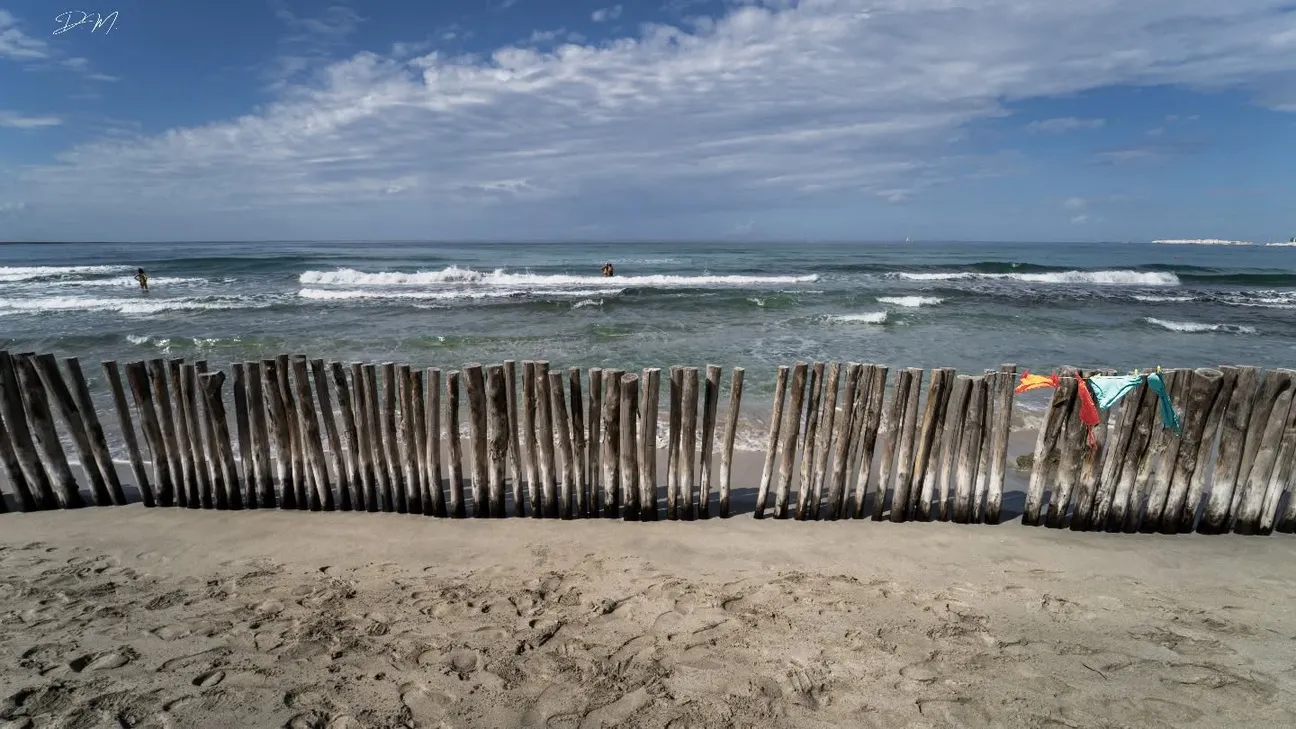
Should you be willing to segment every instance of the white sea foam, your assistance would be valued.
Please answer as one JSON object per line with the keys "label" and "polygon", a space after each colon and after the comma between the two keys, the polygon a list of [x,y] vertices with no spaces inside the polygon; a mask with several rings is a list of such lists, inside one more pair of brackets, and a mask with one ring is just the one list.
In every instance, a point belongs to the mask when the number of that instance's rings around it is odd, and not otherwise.
{"label": "white sea foam", "polygon": [[1296,247],[1296,240],[1291,242],[1276,242],[1266,243],[1264,247]]}
{"label": "white sea foam", "polygon": [[[503,268],[488,273],[452,266],[438,271],[368,273],[346,268],[329,271],[306,271],[299,276],[299,282],[305,286],[326,285],[351,286],[423,286],[457,284],[470,284],[482,286],[543,287],[595,286],[608,284],[608,278],[600,276],[556,275],[506,272]],[[814,282],[820,278],[816,275],[785,276],[706,275],[688,276],[664,275],[615,276],[615,285],[667,288],[714,286],[737,286],[759,284],[780,284]]]}
{"label": "white sea foam", "polygon": [[[138,283],[133,276],[121,276],[121,277],[90,279],[59,279],[44,281],[34,281],[30,282],[40,286],[79,287],[125,287],[129,288],[138,287]],[[199,283],[206,283],[207,279],[197,278],[173,277],[150,277],[148,281],[152,289],[172,285],[183,285]]]}
{"label": "white sea foam", "polygon": [[888,315],[886,311],[880,312],[871,312],[854,314],[836,315],[828,317],[829,321],[841,323],[853,323],[876,324],[880,325],[886,323]]}
{"label": "white sea foam", "polygon": [[580,290],[542,291],[523,289],[466,290],[434,291],[399,291],[367,289],[326,289],[304,288],[298,291],[298,296],[306,299],[328,301],[363,300],[409,300],[422,301],[472,299],[491,299],[533,296],[576,298],[598,296],[617,296],[625,289],[584,289]]}
{"label": "white sea foam", "polygon": [[575,309],[590,307],[601,307],[604,303],[603,299],[584,299],[573,304],[572,308]]}
{"label": "white sea foam", "polygon": [[1194,301],[1196,297],[1188,296],[1166,296],[1144,295],[1134,295],[1132,298],[1139,301],[1151,303],[1181,303]]}
{"label": "white sea foam", "polygon": [[0,266],[0,282],[11,282],[60,277],[86,275],[100,275],[130,270],[130,266],[106,265],[93,265],[89,266],[54,266],[10,267]]}
{"label": "white sea foam", "polygon": [[1257,330],[1251,326],[1231,324],[1215,324],[1207,323],[1166,321],[1152,317],[1145,317],[1144,321],[1171,331],[1183,333],[1201,333],[1218,332],[1240,334],[1255,334]]}
{"label": "white sea foam", "polygon": [[272,302],[241,297],[215,297],[170,299],[152,298],[112,299],[75,296],[51,296],[14,299],[0,299],[0,313],[63,311],[84,311],[115,312],[125,314],[147,315],[170,311],[243,309],[268,307]]}
{"label": "white sea foam", "polygon": [[1174,274],[1167,272],[1145,272],[1126,270],[1074,271],[1039,273],[996,273],[950,272],[927,273],[899,272],[888,274],[889,277],[918,281],[942,281],[982,279],[987,280],[1012,280],[1028,283],[1145,286],[1178,286],[1181,280]]}
{"label": "white sea foam", "polygon": [[910,308],[937,305],[943,302],[943,299],[936,297],[914,296],[902,296],[898,297],[878,297],[877,300],[880,303]]}

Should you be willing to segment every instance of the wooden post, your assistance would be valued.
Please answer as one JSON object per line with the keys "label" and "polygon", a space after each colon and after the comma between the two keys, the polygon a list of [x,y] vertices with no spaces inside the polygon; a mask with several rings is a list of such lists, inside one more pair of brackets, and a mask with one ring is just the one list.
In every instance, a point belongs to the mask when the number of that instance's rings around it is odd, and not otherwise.
{"label": "wooden post", "polygon": [[486,446],[486,401],[483,368],[478,364],[467,364],[460,367],[464,382],[468,408],[468,435],[471,458],[472,490],[474,507],[473,513],[476,518],[486,518],[490,512],[487,489],[488,469]]}
{"label": "wooden post", "polygon": [[[0,460],[3,464],[5,471],[21,510],[25,512],[29,510],[28,506],[34,506],[34,501],[27,480],[12,443],[8,428],[5,425],[2,417],[0,417]],[[9,512],[8,506],[0,492],[0,514]]]}
{"label": "wooden post", "polygon": [[517,392],[516,388],[517,372],[515,360],[504,360],[504,374],[506,386],[507,410],[507,424],[509,432],[507,461],[514,506],[514,516],[520,517],[524,516],[522,478],[522,459],[518,431],[519,425],[517,417]]}
{"label": "wooden post", "polygon": [[[74,400],[71,391],[63,378],[53,354],[41,354],[32,358],[39,379],[57,407],[71,437],[96,504],[102,506],[111,504],[106,481],[100,470],[81,411]],[[73,488],[77,502],[82,500],[76,488],[75,479]],[[110,457],[108,466],[112,468]],[[93,414],[93,402],[90,407]]]}
{"label": "wooden post", "polygon": [[[1091,527],[1096,530],[1105,528],[1109,531],[1120,531],[1128,526],[1131,531],[1135,530],[1142,517],[1148,494],[1148,484],[1152,467],[1168,445],[1169,433],[1156,425],[1158,410],[1157,397],[1149,392],[1146,384],[1142,384],[1125,398],[1130,407],[1137,407],[1132,428],[1128,435],[1125,453],[1120,458],[1115,485],[1105,490],[1111,497],[1104,499],[1104,504],[1110,504],[1104,520],[1092,520]],[[1094,514],[1094,506],[1090,503],[1088,514]]]}
{"label": "wooden post", "polygon": [[230,509],[230,502],[224,475],[224,462],[212,410],[208,403],[207,382],[203,375],[208,374],[206,361],[200,361],[194,364],[196,380],[194,390],[202,407],[199,417],[205,449],[202,455],[202,462],[205,466],[209,482],[212,486],[214,508],[221,510]]}
{"label": "wooden post", "polygon": [[171,390],[174,395],[176,427],[182,480],[175,484],[178,507],[197,509],[201,507],[193,443],[194,435],[190,427],[193,417],[190,411],[190,402],[185,398],[184,377],[184,358],[172,358],[167,363]]}
{"label": "wooden post", "polygon": [[[1110,507],[1122,473],[1125,456],[1132,441],[1137,445],[1137,419],[1142,400],[1146,396],[1146,385],[1142,385],[1119,401],[1116,422],[1107,440],[1102,466],[1093,495],[1091,508],[1074,512],[1070,529],[1077,531],[1100,528],[1109,521]],[[1136,462],[1131,468],[1138,467]]]}
{"label": "wooden post", "polygon": [[504,518],[506,514],[505,483],[508,466],[508,456],[510,443],[507,388],[502,365],[492,365],[487,368],[485,388],[485,401],[487,413],[487,459],[489,464],[488,485],[488,500],[490,516],[496,518]]}
{"label": "wooden post", "polygon": [[[829,491],[829,517],[834,519],[847,517],[845,495],[847,474],[850,463],[850,454],[853,446],[851,435],[854,429],[852,404],[856,398],[856,393],[863,368],[858,363],[849,363],[848,367],[843,404],[843,412],[836,429],[834,462]],[[825,433],[830,435],[831,431],[825,429]]]}
{"label": "wooden post", "polygon": [[970,376],[962,375],[955,375],[947,401],[942,438],[942,450],[940,454],[937,518],[941,521],[948,521],[950,517],[951,504],[950,500],[951,494],[957,487],[957,464],[962,443],[963,428],[972,394]]}
{"label": "wooden post", "polygon": [[[681,433],[679,463],[680,470],[678,511],[681,519],[691,521],[696,515],[693,504],[695,467],[697,459],[698,369],[694,367],[684,367],[681,371],[682,378],[681,399]],[[785,510],[787,494],[785,488],[783,495]],[[789,463],[788,483],[791,480]]]}
{"label": "wooden post", "polygon": [[[319,414],[323,424],[328,443],[334,483],[336,483],[338,506],[342,511],[351,511],[353,507],[351,499],[351,484],[344,456],[347,448],[340,436],[329,387],[325,364],[322,359],[314,359],[309,362],[317,400],[319,405]],[[248,489],[252,488],[249,481]]]}
{"label": "wooden post", "polygon": [[539,454],[541,510],[545,518],[555,518],[559,516],[557,486],[556,481],[558,477],[554,443],[554,424],[549,373],[549,364],[546,360],[535,362],[537,441]]}
{"label": "wooden post", "polygon": [[1017,365],[1009,363],[1000,366],[1000,374],[996,382],[997,386],[995,397],[991,463],[986,503],[986,523],[998,524],[1001,518],[1002,498],[1009,440],[1012,428],[1012,416]]}
{"label": "wooden post", "polygon": [[[382,442],[383,460],[394,508],[397,513],[408,513],[408,505],[399,449],[399,439],[396,421],[397,413],[396,370],[394,362],[383,362],[380,366],[382,385],[379,395],[380,430]],[[474,489],[484,484],[474,483]],[[471,407],[471,390],[469,389],[470,409]]]}
{"label": "wooden post", "polygon": [[[292,453],[290,427],[279,384],[278,360],[267,359],[262,361],[263,395],[265,399],[270,430],[273,434],[275,443],[275,479],[279,485],[278,503],[279,509],[296,509],[296,492],[291,465]],[[186,365],[186,399],[194,392],[188,381],[193,365]],[[203,508],[210,508],[205,502]]]}
{"label": "wooden post", "polygon": [[863,518],[872,466],[884,404],[885,390],[889,368],[883,365],[869,365],[870,373],[870,381],[859,447],[860,454],[856,479],[856,488],[853,518],[858,519]]}
{"label": "wooden post", "polygon": [[[914,470],[914,463],[917,421],[919,417],[919,400],[922,386],[923,372],[922,368],[907,368],[910,378],[903,418],[901,422],[902,428],[895,467],[896,481],[892,502],[891,517],[892,522],[900,522],[908,519]],[[979,435],[980,428],[978,423],[977,431]],[[973,463],[973,474],[976,469]]]}
{"label": "wooden post", "polygon": [[291,358],[284,353],[276,357],[277,384],[284,408],[289,438],[289,449],[287,454],[289,458],[291,471],[291,480],[294,490],[293,504],[297,510],[309,509],[309,499],[307,493],[309,478],[305,465],[299,420],[293,386],[291,380]]}
{"label": "wooden post", "polygon": [[[1149,532],[1157,531],[1160,527],[1160,520],[1168,499],[1174,467],[1183,438],[1183,433],[1171,435],[1162,428],[1161,435],[1168,436],[1164,438],[1165,448],[1164,453],[1158,465],[1152,489],[1148,495],[1146,517],[1139,530]],[[1183,404],[1187,399],[1192,370],[1183,370],[1171,371],[1168,389],[1173,403]]]}
{"label": "wooden post", "polygon": [[[803,482],[802,491],[809,493],[808,504],[798,503],[798,518],[819,519],[824,493],[824,485],[828,478],[828,462],[832,452],[834,424],[836,420],[836,409],[841,371],[841,363],[833,362],[829,368],[822,398],[822,413],[818,418],[807,416],[807,425],[815,424],[818,429],[812,442],[808,432],[805,442],[805,457],[808,461],[813,460],[813,468],[803,472]],[[842,494],[833,492],[829,488],[827,514],[826,518],[836,520],[839,516]]]}
{"label": "wooden post", "polygon": [[587,469],[589,483],[588,516],[595,519],[599,514],[600,479],[601,419],[603,385],[601,368],[590,368],[589,372],[590,392],[587,415],[588,427],[588,438],[586,444],[586,450],[588,462]]}
{"label": "wooden post", "polygon": [[349,365],[351,377],[351,389],[356,430],[355,456],[360,480],[357,485],[355,505],[356,509],[371,512],[378,511],[378,492],[374,454],[373,439],[369,415],[370,410],[363,363],[354,362]]}
{"label": "wooden post", "polygon": [[603,518],[617,518],[619,509],[619,485],[620,465],[619,461],[620,431],[620,378],[622,373],[617,370],[604,370],[604,383],[602,420]]}
{"label": "wooden post", "polygon": [[589,517],[589,478],[587,470],[587,458],[585,448],[586,438],[584,420],[584,401],[582,389],[580,368],[572,367],[567,369],[570,409],[568,415],[570,430],[571,451],[574,468],[573,482],[574,500],[572,507],[574,518],[585,518]]}
{"label": "wooden post", "polygon": [[[126,447],[136,486],[142,495],[144,491],[151,489],[141,453],[128,402],[122,386],[117,362],[111,360],[102,362],[102,368],[110,389],[119,420],[120,428]],[[11,429],[10,435],[14,438],[15,451],[18,451],[19,441]],[[20,465],[23,457],[19,451]],[[191,508],[196,508],[198,504],[194,503]],[[23,511],[30,510],[24,506]],[[24,468],[24,476],[28,472]],[[123,503],[126,503],[123,493]]]}
{"label": "wooden post", "polygon": [[95,405],[82,369],[76,357],[69,357],[64,360],[74,397],[79,408],[96,462],[106,482],[108,503],[114,505],[125,505],[126,499],[97,412]]}
{"label": "wooden post", "polygon": [[[509,465],[514,507],[514,516],[522,518],[525,514],[525,501],[523,480],[524,470],[524,459],[519,432],[520,424],[518,418],[517,368],[515,360],[506,360],[504,364],[507,387],[508,411],[508,423],[510,431],[509,452]],[[523,378],[526,375],[524,367]],[[522,408],[525,409],[525,401]]]}
{"label": "wooden post", "polygon": [[1212,486],[1204,512],[1197,528],[1198,533],[1219,534],[1226,530],[1232,506],[1233,496],[1239,482],[1239,473],[1251,412],[1258,388],[1259,370],[1254,367],[1236,367],[1237,376],[1232,396],[1225,412],[1218,449],[1213,471]]}
{"label": "wooden post", "polygon": [[379,394],[377,366],[373,364],[364,364],[362,368],[365,393],[366,415],[373,454],[373,464],[378,508],[385,512],[390,513],[395,511],[395,485],[391,478],[391,470],[384,435],[384,417],[380,414],[383,404]]}
{"label": "wooden post", "polygon": [[415,453],[416,480],[419,486],[419,502],[422,514],[426,516],[434,515],[435,509],[432,499],[431,490],[433,485],[429,477],[427,423],[425,404],[426,399],[424,381],[424,372],[420,369],[413,369],[408,374],[409,380],[413,443],[412,449]]}
{"label": "wooden post", "polygon": [[[1296,469],[1296,397],[1289,409],[1286,423],[1268,485],[1259,523],[1258,535],[1270,535],[1277,524],[1279,506],[1285,491],[1290,491],[1294,483],[1292,477],[1293,469]],[[1296,500],[1296,493],[1288,493],[1288,510],[1295,508],[1292,502]]]}
{"label": "wooden post", "polygon": [[873,506],[873,521],[881,521],[886,508],[887,495],[891,488],[892,478],[898,454],[903,426],[904,411],[908,401],[908,392],[912,379],[912,373],[907,370],[901,370],[898,375],[890,406],[886,411],[885,424],[886,436],[882,443],[881,461],[879,465],[878,485]]}
{"label": "wooden post", "polygon": [[324,510],[331,511],[335,508],[327,461],[324,452],[319,420],[315,406],[306,357],[298,356],[292,359],[293,372],[298,402],[302,441],[308,467],[315,487],[310,503],[312,511]]}
{"label": "wooden post", "polygon": [[[33,355],[21,354],[14,361],[23,392],[22,401],[26,409],[26,418],[42,455],[57,504],[61,508],[79,508],[85,505],[79,492],[77,483],[61,445],[49,405],[45,386],[36,369]],[[55,504],[47,503],[44,508],[54,508]]]}
{"label": "wooden post", "polygon": [[[804,405],[808,364],[798,363],[794,366],[788,407],[781,428],[781,445],[779,469],[779,480],[775,497],[775,518],[781,519],[787,518],[788,502],[796,455],[797,445]],[[687,409],[688,391],[685,395]]]}
{"label": "wooden post", "polygon": [[459,372],[452,370],[446,373],[446,396],[448,451],[449,462],[448,466],[449,476],[449,513],[452,518],[466,518],[466,511],[463,499],[463,478],[461,444],[459,421]]}
{"label": "wooden post", "polygon": [[[140,417],[142,431],[152,454],[151,461],[153,468],[154,481],[158,484],[157,491],[161,491],[161,483],[170,479],[170,473],[164,458],[159,455],[163,450],[161,429],[157,421],[156,413],[148,380],[147,365],[143,362],[131,362],[126,365],[126,379],[131,391]],[[153,507],[157,505],[157,498],[155,490],[147,485],[145,481],[141,481],[142,490],[141,495],[146,507]]]}
{"label": "wooden post", "polygon": [[573,517],[574,491],[579,491],[579,483],[576,477],[576,468],[572,446],[572,436],[565,398],[562,373],[557,371],[548,372],[548,390],[553,434],[557,439],[557,462],[555,472],[560,480],[557,499],[558,517],[567,521]]}
{"label": "wooden post", "polygon": [[423,510],[420,480],[422,473],[418,460],[419,444],[414,435],[413,396],[412,370],[409,365],[403,364],[396,367],[397,389],[400,410],[399,427],[399,455],[408,514],[422,514]]}
{"label": "wooden post", "polygon": [[[710,500],[713,489],[712,480],[712,467],[721,367],[714,365],[707,365],[703,391],[702,440],[700,445],[698,507],[699,518],[706,519],[710,517]],[[636,386],[635,394],[637,400],[638,390]]]}
{"label": "wooden post", "polygon": [[[639,455],[640,471],[640,495],[641,521],[657,521],[657,433],[661,372],[660,368],[649,368],[644,370],[643,379],[645,390],[643,397],[641,425],[640,434],[642,449]],[[722,455],[720,493],[723,498],[721,510],[721,516],[727,515],[727,505],[728,489],[726,478],[728,474],[728,455]]]}
{"label": "wooden post", "polygon": [[180,363],[180,391],[178,397],[184,403],[181,413],[185,418],[189,436],[190,459],[194,467],[193,480],[188,484],[189,492],[187,502],[188,508],[213,509],[215,504],[214,489],[204,441],[205,434],[204,411],[201,407],[202,396],[199,389],[197,365],[192,363]]}
{"label": "wooden post", "polygon": [[[789,368],[785,366],[778,367],[764,463],[755,507],[754,518],[763,519],[773,476],[779,440],[783,407],[788,381]],[[672,378],[672,391],[674,391],[674,378]],[[672,419],[674,410],[672,405]]]}
{"label": "wooden post", "polygon": [[241,481],[245,488],[246,507],[254,509],[258,507],[254,462],[252,456],[252,448],[250,428],[250,419],[247,403],[247,382],[245,365],[239,361],[232,364],[233,378],[233,390],[239,458],[239,473]]}
{"label": "wooden post", "polygon": [[218,372],[203,374],[199,378],[207,415],[206,421],[209,425],[209,457],[221,472],[221,480],[225,486],[225,507],[232,510],[240,510],[243,506],[238,473],[234,460],[233,449],[221,390],[225,379],[224,372]]}
{"label": "wooden post", "polygon": [[171,480],[170,487],[160,490],[157,495],[159,506],[173,506],[175,502],[175,488],[183,486],[183,468],[181,463],[171,400],[167,383],[166,362],[160,358],[147,361],[165,448],[165,457]]}
{"label": "wooden post", "polygon": [[[25,410],[17,362],[7,351],[0,350],[0,410],[7,425],[14,452],[25,479],[25,489],[22,482],[13,482],[20,509],[24,512],[57,507],[58,502],[51,479],[41,460]],[[152,501],[152,493],[145,478],[139,481],[142,494],[149,494],[146,503]]]}
{"label": "wooden post", "polygon": [[637,457],[640,447],[637,441],[636,417],[638,413],[638,375],[627,374],[620,377],[620,413],[619,432],[621,441],[619,450],[621,491],[623,505],[622,518],[627,521],[640,521],[640,500]]}
{"label": "wooden post", "polygon": [[[971,522],[980,524],[984,518],[993,435],[991,431],[995,416],[996,384],[999,374],[993,370],[986,370],[984,377],[985,401],[982,415],[981,436],[972,503]],[[1082,458],[1082,452],[1077,453]]]}
{"label": "wooden post", "polygon": [[679,501],[679,462],[680,432],[682,417],[682,396],[683,378],[682,367],[674,366],[669,369],[670,374],[668,424],[667,491],[666,517],[670,520],[676,520],[680,517],[678,511]]}
{"label": "wooden post", "polygon": [[1198,464],[1198,455],[1209,415],[1223,381],[1223,373],[1216,369],[1201,368],[1191,371],[1182,371],[1180,376],[1187,381],[1182,432],[1176,458],[1172,463],[1173,471],[1168,497],[1160,516],[1160,529],[1162,533],[1174,534],[1179,532],[1179,527],[1193,477]]}
{"label": "wooden post", "polygon": [[431,497],[432,515],[438,517],[447,517],[447,511],[442,487],[441,414],[441,398],[442,374],[440,368],[427,368],[427,414],[428,418],[427,439],[427,447],[429,458],[427,477]]}
{"label": "wooden post", "polygon": [[917,497],[916,508],[911,508],[911,515],[924,521],[930,521],[932,502],[937,484],[945,413],[954,370],[949,368],[933,369],[920,428],[914,473],[915,481],[912,491]]}
{"label": "wooden post", "polygon": [[522,438],[526,446],[525,459],[525,468],[527,480],[529,510],[533,518],[541,518],[543,514],[540,500],[539,461],[536,415],[538,410],[535,365],[533,361],[523,361],[522,372],[523,405],[522,420]]}
{"label": "wooden post", "polygon": [[[1087,447],[1087,428],[1080,418],[1081,398],[1073,396],[1065,416],[1063,426],[1056,449],[1059,453],[1059,463],[1056,480],[1052,486],[1044,523],[1048,528],[1065,528],[1073,494],[1076,488]],[[1073,372],[1063,380],[1063,385],[1069,389],[1076,389],[1086,386],[1078,379],[1080,372]]]}
{"label": "wooden post", "polygon": [[1254,535],[1260,531],[1260,521],[1269,485],[1275,466],[1279,465],[1277,459],[1282,439],[1288,425],[1288,414],[1291,408],[1293,390],[1288,387],[1280,392],[1271,406],[1267,423],[1255,452],[1255,460],[1251,467],[1235,519],[1234,530],[1237,534]]}
{"label": "wooden post", "polygon": [[[1076,397],[1076,388],[1072,386],[1054,388],[1050,404],[1039,430],[1033,455],[1033,465],[1030,478],[1023,517],[1023,524],[1029,526],[1038,526],[1040,522],[1040,514],[1046,483],[1046,476],[1050,469],[1050,459],[1060,435],[1068,412],[1071,408],[1071,401]],[[960,462],[962,453],[967,449],[960,449]]]}
{"label": "wooden post", "polygon": [[1199,511],[1203,503],[1207,475],[1213,462],[1216,438],[1221,426],[1236,383],[1238,371],[1236,367],[1220,367],[1221,377],[1219,388],[1209,410],[1196,457],[1196,462],[1186,501],[1179,515],[1179,532],[1189,533],[1194,530]]}
{"label": "wooden post", "polygon": [[[955,467],[957,478],[953,511],[953,521],[960,523],[968,523],[971,516],[971,501],[974,484],[976,468],[979,462],[981,443],[981,430],[983,426],[987,390],[984,376],[974,376],[969,379],[968,390],[969,394],[967,410],[963,423],[957,462]],[[1074,394],[1074,379],[1069,390]]]}
{"label": "wooden post", "polygon": [[[803,441],[800,480],[794,516],[796,520],[805,520],[811,513],[811,495],[816,481],[814,470],[818,454],[816,448],[820,416],[819,411],[821,399],[825,388],[824,363],[817,361],[811,364],[808,387],[809,398],[806,413],[806,427]],[[826,453],[828,449],[825,447],[821,449]],[[831,429],[827,435],[831,438]]]}
{"label": "wooden post", "polygon": [[[255,361],[245,362],[247,381],[248,402],[253,448],[252,454],[256,481],[255,486],[258,492],[258,505],[262,508],[274,508],[276,504],[273,476],[270,463],[271,446],[266,413],[267,406],[264,394],[262,363]],[[249,489],[255,488],[253,484],[248,484]]]}
{"label": "wooden post", "polygon": [[[730,393],[722,451],[720,471],[719,513],[721,518],[728,518],[730,514],[730,500],[732,461],[737,428],[738,426],[745,368],[736,367],[732,369]],[[657,389],[654,384],[651,389],[655,396]],[[655,435],[653,446],[655,455]],[[655,485],[655,469],[654,471],[654,487]]]}
{"label": "wooden post", "polygon": [[[1265,432],[1271,411],[1278,395],[1282,392],[1291,387],[1292,370],[1284,369],[1274,369],[1266,372],[1261,380],[1259,390],[1253,402],[1247,428],[1237,481],[1240,486],[1250,483],[1249,474],[1254,463]],[[1229,522],[1235,521],[1245,494],[1245,489],[1237,488],[1232,495]]]}

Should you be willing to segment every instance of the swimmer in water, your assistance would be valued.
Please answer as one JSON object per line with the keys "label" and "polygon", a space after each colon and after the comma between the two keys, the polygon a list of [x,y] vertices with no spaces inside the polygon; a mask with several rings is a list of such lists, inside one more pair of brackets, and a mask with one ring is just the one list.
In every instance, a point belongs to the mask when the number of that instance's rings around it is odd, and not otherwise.
{"label": "swimmer in water", "polygon": [[146,292],[148,291],[148,275],[142,268],[138,268],[137,273],[134,278],[138,282],[141,289]]}
{"label": "swimmer in water", "polygon": [[614,276],[614,269],[613,265],[609,261],[603,265],[602,270],[602,275],[605,277],[610,277]]}

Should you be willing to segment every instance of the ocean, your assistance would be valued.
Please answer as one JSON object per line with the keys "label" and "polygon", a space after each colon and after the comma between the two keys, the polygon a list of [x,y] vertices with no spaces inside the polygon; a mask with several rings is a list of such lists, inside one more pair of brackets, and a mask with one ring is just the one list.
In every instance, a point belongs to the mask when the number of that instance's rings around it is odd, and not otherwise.
{"label": "ocean", "polygon": [[[135,243],[13,244],[0,246],[0,345],[11,351],[45,351],[80,357],[101,403],[110,402],[98,376],[100,359],[127,361],[165,356],[207,360],[214,366],[289,352],[345,361],[393,361],[446,368],[511,359],[548,359],[553,367],[745,366],[744,412],[757,429],[769,405],[777,365],[814,360],[875,362],[900,367],[948,366],[975,373],[1008,361],[1038,372],[1061,366],[1132,368],[1203,366],[1234,362],[1274,368],[1296,364],[1296,247],[1165,246],[1148,244],[926,243],[836,243],[486,244],[339,242],[259,242],[255,243]],[[141,294],[132,277],[137,266],[151,275],[151,292]],[[613,262],[617,276],[601,277],[602,263]]]}

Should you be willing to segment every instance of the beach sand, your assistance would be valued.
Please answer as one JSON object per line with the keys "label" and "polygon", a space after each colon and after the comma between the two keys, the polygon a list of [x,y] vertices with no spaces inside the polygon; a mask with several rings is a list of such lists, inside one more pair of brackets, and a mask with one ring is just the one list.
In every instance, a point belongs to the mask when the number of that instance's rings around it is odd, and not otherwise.
{"label": "beach sand", "polygon": [[[830,727],[1216,727],[1296,725],[1296,567],[1287,537],[1112,535],[1020,527],[913,523],[756,521],[748,513],[725,521],[637,523],[516,519],[451,521],[391,514],[195,511],[134,506],[0,516],[0,721],[4,727]],[[739,483],[752,484],[761,460],[753,453],[739,458]]]}

